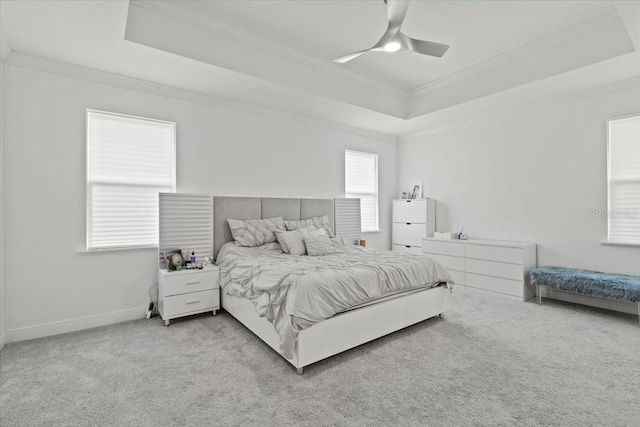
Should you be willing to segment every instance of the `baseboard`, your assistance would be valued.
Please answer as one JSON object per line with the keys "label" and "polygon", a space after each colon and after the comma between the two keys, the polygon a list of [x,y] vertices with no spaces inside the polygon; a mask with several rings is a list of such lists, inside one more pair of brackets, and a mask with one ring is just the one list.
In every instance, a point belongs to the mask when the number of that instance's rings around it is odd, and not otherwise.
{"label": "baseboard", "polygon": [[145,318],[146,306],[126,310],[80,318],[21,328],[6,331],[3,342],[7,344],[9,343],[45,337],[88,329],[127,321]]}
{"label": "baseboard", "polygon": [[547,287],[543,287],[542,297],[552,299],[573,303],[596,307],[609,310],[632,314],[637,314],[637,304],[632,302],[620,301],[613,300],[578,294],[564,291]]}

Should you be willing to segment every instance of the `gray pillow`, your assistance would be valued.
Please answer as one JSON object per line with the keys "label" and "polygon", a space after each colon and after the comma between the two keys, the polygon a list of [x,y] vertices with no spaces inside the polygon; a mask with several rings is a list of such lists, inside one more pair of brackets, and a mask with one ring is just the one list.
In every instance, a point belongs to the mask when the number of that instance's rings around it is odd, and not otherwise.
{"label": "gray pillow", "polygon": [[304,228],[310,226],[314,226],[319,229],[324,229],[327,233],[329,237],[334,237],[334,233],[329,220],[328,216],[324,215],[326,216],[314,217],[308,219],[300,220],[285,220],[284,222],[286,229],[290,231],[299,229]]}
{"label": "gray pillow", "polygon": [[258,220],[244,220],[228,219],[229,226],[233,237],[235,241],[236,246],[253,247],[277,241],[275,231],[284,231],[285,227],[282,217],[273,218]]}
{"label": "gray pillow", "polygon": [[319,256],[333,254],[341,252],[338,248],[333,245],[330,240],[326,233],[318,234],[317,235],[309,234],[304,237],[304,241],[306,248],[308,256]]}
{"label": "gray pillow", "polygon": [[326,236],[326,232],[322,229],[317,229],[310,231],[311,227],[308,228],[291,231],[292,232],[280,233],[290,254],[299,256],[306,255],[307,252],[304,240],[306,236],[311,235],[322,235]]}
{"label": "gray pillow", "polygon": [[[287,243],[287,239],[292,240],[293,238],[296,242],[301,234],[296,231],[311,232],[318,229],[314,226],[310,226],[298,230],[290,231],[276,231],[276,235],[277,239],[280,244],[282,251],[287,254],[291,254],[290,249]],[[286,238],[286,236],[290,236],[290,235],[298,237],[290,237]]]}

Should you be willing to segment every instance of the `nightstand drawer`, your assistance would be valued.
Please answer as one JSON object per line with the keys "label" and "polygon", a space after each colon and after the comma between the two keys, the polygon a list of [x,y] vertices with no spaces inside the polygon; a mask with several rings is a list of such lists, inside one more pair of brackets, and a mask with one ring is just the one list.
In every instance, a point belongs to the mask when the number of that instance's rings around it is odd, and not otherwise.
{"label": "nightstand drawer", "polygon": [[218,309],[220,305],[220,297],[219,290],[217,287],[216,289],[172,296],[164,298],[163,317],[171,317],[177,315],[188,315],[188,313],[205,311],[208,309]]}
{"label": "nightstand drawer", "polygon": [[163,296],[168,296],[207,290],[215,289],[219,287],[218,280],[220,271],[216,270],[192,272],[188,274],[168,274],[161,278],[161,287],[160,291]]}

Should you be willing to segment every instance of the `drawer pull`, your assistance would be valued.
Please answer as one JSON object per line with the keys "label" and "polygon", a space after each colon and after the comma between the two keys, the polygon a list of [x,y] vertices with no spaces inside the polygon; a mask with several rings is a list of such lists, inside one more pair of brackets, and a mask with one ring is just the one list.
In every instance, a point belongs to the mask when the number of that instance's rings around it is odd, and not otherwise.
{"label": "drawer pull", "polygon": [[187,302],[186,305],[188,305],[195,304],[200,302],[200,300],[195,301]]}
{"label": "drawer pull", "polygon": [[185,283],[185,286],[192,285],[200,284],[202,282],[198,281],[197,282],[193,282]]}
{"label": "drawer pull", "polygon": [[409,245],[408,245],[404,245],[408,248],[412,247]]}
{"label": "drawer pull", "polygon": [[406,223],[406,225],[411,225],[411,223]]}

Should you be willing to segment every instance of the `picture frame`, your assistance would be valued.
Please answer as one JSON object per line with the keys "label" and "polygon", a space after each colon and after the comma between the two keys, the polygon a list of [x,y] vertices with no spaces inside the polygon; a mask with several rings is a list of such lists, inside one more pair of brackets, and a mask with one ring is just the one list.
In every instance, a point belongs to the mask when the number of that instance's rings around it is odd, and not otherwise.
{"label": "picture frame", "polygon": [[184,268],[184,258],[181,249],[173,249],[171,250],[164,251],[164,255],[165,263],[167,271],[171,272],[176,270],[176,263],[178,259]]}

